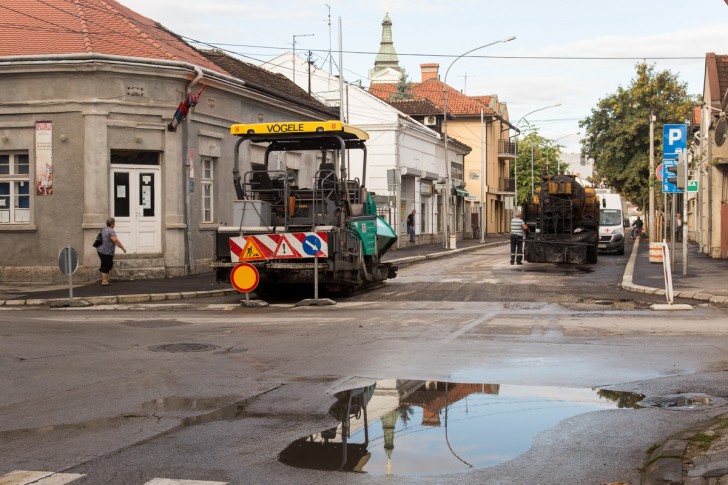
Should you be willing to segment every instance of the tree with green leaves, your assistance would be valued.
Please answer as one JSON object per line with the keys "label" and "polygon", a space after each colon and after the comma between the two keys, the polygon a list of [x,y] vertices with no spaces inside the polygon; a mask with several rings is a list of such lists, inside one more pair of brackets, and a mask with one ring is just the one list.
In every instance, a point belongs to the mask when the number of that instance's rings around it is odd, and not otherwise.
{"label": "tree with green leaves", "polygon": [[[649,163],[649,129],[651,112],[656,117],[655,130],[655,166],[661,161],[662,143],[662,128],[663,124],[684,123],[688,118],[691,107],[698,102],[698,97],[689,95],[686,83],[679,82],[678,78],[668,70],[657,72],[654,67],[643,62],[636,65],[636,75],[625,89],[620,85],[615,92],[600,100],[589,116],[580,122],[580,126],[586,129],[586,136],[582,140],[583,151],[588,158],[593,158],[596,176],[627,199],[636,202],[645,200],[649,193],[650,168]],[[659,191],[659,181],[655,180],[655,189]]]}
{"label": "tree with green leaves", "polygon": [[[525,136],[518,141],[518,156],[510,170],[517,170],[517,189],[516,204],[520,205],[531,200],[532,179],[534,189],[541,184],[543,174],[553,175],[567,170],[568,164],[559,161],[562,145],[557,144],[553,141],[540,135],[537,129],[531,129]],[[532,154],[533,156],[533,172],[532,169]]]}
{"label": "tree with green leaves", "polygon": [[408,76],[405,70],[402,70],[400,77],[395,87],[395,92],[391,94],[391,99],[397,100],[402,99],[409,99],[413,98],[411,91],[411,86],[408,79]]}

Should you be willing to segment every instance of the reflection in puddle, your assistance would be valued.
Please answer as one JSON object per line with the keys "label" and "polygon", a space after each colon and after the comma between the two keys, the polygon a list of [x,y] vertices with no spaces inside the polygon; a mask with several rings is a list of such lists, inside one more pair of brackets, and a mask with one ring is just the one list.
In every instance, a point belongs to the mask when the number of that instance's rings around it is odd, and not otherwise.
{"label": "reflection in puddle", "polygon": [[279,460],[289,465],[303,468],[398,475],[447,473],[491,466],[510,460],[527,450],[536,434],[571,416],[598,410],[631,407],[644,396],[636,394],[586,389],[518,386],[491,384],[465,384],[434,381],[389,380],[376,382],[370,386],[336,393],[337,401],[328,411],[339,423],[336,427],[297,440],[280,453]]}

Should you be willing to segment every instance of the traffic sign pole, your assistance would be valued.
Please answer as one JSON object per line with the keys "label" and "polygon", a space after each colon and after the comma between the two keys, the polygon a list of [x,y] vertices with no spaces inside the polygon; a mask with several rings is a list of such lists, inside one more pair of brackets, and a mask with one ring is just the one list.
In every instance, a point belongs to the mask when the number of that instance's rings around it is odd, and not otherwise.
{"label": "traffic sign pole", "polygon": [[[73,300],[73,291],[72,276],[73,272],[69,270],[68,274],[69,290],[69,300]],[[67,246],[65,256],[66,254],[66,267],[71,268],[72,266],[70,246]]]}
{"label": "traffic sign pole", "polygon": [[[683,193],[683,204],[681,209],[676,207],[676,202],[673,197],[673,204],[671,204],[672,220],[675,221],[674,213],[681,212],[683,244],[683,274],[687,276],[687,226],[686,222],[687,210],[687,181],[688,177],[687,166],[687,124],[664,124],[663,129],[663,165],[664,171],[663,190],[664,194],[671,193]],[[683,175],[683,187],[679,190],[678,183],[680,171]],[[673,228],[670,241],[673,241],[674,250],[675,232]],[[670,177],[672,173],[676,174],[674,178]]]}
{"label": "traffic sign pole", "polygon": [[682,218],[682,253],[683,259],[682,272],[683,276],[687,276],[688,272],[688,239],[687,210],[687,206],[688,182],[689,178],[688,171],[688,157],[686,152],[682,153],[681,160],[684,164],[684,171],[685,179],[683,195],[683,205],[682,210],[683,214]]}
{"label": "traffic sign pole", "polygon": [[70,246],[66,246],[59,251],[58,260],[59,268],[63,274],[68,275],[69,279],[69,300],[73,301],[73,291],[72,274],[78,269],[78,261],[77,254],[74,248]]}

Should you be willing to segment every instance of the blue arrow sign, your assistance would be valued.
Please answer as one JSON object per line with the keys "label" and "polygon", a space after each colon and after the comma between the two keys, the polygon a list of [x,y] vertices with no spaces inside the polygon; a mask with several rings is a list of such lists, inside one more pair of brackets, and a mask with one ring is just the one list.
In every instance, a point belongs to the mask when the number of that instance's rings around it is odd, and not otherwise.
{"label": "blue arrow sign", "polygon": [[302,244],[303,251],[310,256],[316,256],[321,250],[322,243],[320,238],[314,234],[309,234],[304,240]]}

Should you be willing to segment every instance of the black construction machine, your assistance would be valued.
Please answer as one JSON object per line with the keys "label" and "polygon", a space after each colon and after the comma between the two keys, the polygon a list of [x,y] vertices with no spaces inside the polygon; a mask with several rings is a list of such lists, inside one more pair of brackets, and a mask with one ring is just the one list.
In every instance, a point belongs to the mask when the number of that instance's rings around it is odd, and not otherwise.
{"label": "black construction machine", "polygon": [[538,262],[588,264],[596,264],[599,239],[599,205],[595,189],[591,187],[585,187],[577,181],[576,176],[560,174],[543,176],[541,185],[537,189],[533,202],[525,205],[524,221],[530,227],[524,243],[524,259],[529,262]]}

